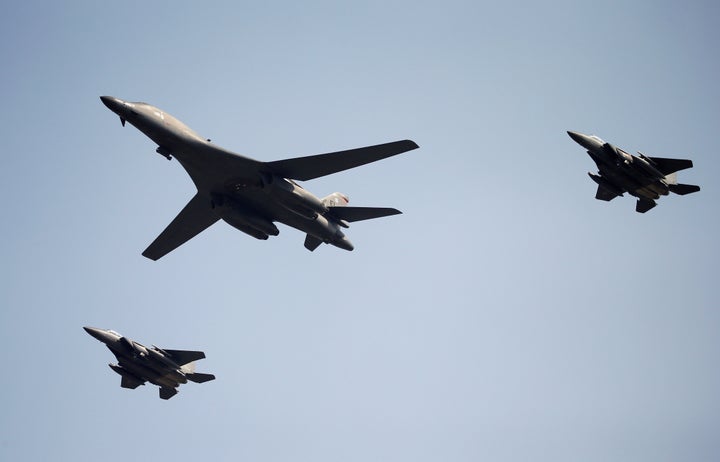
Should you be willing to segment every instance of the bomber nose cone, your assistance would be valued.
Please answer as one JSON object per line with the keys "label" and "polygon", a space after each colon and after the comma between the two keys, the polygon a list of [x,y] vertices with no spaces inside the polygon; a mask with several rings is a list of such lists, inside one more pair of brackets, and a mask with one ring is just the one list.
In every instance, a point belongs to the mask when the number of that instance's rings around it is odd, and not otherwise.
{"label": "bomber nose cone", "polygon": [[122,100],[119,99],[111,96],[100,96],[100,98],[104,105],[114,112],[117,112],[117,110],[122,104]]}

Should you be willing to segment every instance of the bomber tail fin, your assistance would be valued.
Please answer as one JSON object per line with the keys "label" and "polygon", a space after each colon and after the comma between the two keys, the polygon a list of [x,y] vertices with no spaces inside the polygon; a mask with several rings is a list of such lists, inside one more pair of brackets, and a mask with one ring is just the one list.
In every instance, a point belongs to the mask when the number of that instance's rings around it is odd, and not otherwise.
{"label": "bomber tail fin", "polygon": [[700,191],[700,187],[696,185],[684,184],[669,184],[668,187],[670,191],[676,194],[680,195],[684,195]]}

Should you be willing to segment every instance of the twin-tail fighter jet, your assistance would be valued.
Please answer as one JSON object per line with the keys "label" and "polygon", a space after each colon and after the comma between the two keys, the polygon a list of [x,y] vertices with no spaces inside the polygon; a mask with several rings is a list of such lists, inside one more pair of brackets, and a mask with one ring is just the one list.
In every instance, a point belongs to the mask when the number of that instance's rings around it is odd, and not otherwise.
{"label": "twin-tail fighter jet", "polygon": [[662,195],[668,195],[670,191],[681,196],[699,191],[700,187],[696,185],[682,184],[677,183],[676,172],[693,167],[692,161],[685,159],[675,159],[646,156],[638,152],[638,156],[631,155],[594,135],[586,135],[568,130],[568,135],[575,141],[586,149],[589,155],[598,166],[598,175],[589,173],[590,178],[598,184],[596,199],[600,200],[609,201],[618,196],[622,196],[626,192],[638,198],[636,205],[636,212],[644,213],[656,206],[656,200]]}
{"label": "twin-tail fighter jet", "polygon": [[189,381],[202,383],[216,379],[214,375],[194,372],[194,361],[205,358],[205,354],[201,351],[196,351],[161,349],[155,346],[148,348],[123,336],[112,330],[108,330],[91,327],[84,327],[85,331],[98,340],[104,343],[117,358],[119,364],[109,364],[110,368],[121,376],[121,387],[132,389],[149,382],[160,387],[159,392],[160,398],[166,400],[178,393],[177,387]]}
{"label": "twin-tail fighter jet", "polygon": [[156,152],[169,159],[176,158],[189,175],[197,188],[197,193],[177,216],[141,255],[156,261],[189,240],[221,219],[244,233],[261,240],[278,235],[279,231],[274,222],[280,222],[306,233],[305,247],[312,252],[323,242],[347,250],[353,250],[353,246],[341,231],[352,222],[382,217],[402,213],[394,208],[349,207],[347,195],[335,193],[321,199],[301,187],[295,180],[306,181],[359,166],[418,148],[415,142],[406,140],[338,152],[267,162],[250,159],[215,145],[166,112],[143,102],[128,102],[111,96],[101,96],[102,103],[119,116],[123,127],[128,121],[158,145]]}

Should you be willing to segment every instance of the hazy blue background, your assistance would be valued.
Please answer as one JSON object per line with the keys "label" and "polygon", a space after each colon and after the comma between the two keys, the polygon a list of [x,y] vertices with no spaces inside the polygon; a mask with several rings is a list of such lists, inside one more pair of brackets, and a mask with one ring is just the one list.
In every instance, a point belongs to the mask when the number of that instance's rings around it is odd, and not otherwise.
{"label": "hazy blue background", "polygon": [[[720,67],[718,57],[720,7],[717,2],[620,1],[482,2],[17,2],[6,5],[0,18],[2,257],[0,296],[0,460],[47,460],[448,461],[715,461],[720,459],[720,311],[718,293]],[[352,254],[326,245],[309,254],[300,232],[281,225],[281,236],[262,243],[220,223],[156,263],[139,255],[194,194],[194,187],[178,163],[155,154],[152,142],[106,109],[97,97],[104,94],[156,104],[225,148],[266,161],[413,138],[422,148],[385,161],[303,184],[319,196],[345,191],[355,206],[397,206],[405,215],[353,225],[348,234],[357,249]],[[680,172],[680,181],[703,186],[700,194],[666,197],[647,215],[636,214],[632,197],[606,203],[594,200],[596,185],[586,176],[596,165],[565,133],[567,129],[596,134],[630,152],[694,159],[695,169]],[[161,401],[153,385],[128,392],[107,365],[115,357],[81,328],[88,325],[114,329],[142,343],[207,352],[197,370],[217,374],[216,382],[184,385],[173,400]]]}

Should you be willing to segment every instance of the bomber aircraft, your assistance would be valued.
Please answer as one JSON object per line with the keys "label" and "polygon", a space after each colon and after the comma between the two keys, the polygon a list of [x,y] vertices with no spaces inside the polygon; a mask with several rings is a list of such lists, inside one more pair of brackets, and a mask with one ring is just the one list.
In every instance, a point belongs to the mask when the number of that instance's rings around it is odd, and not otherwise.
{"label": "bomber aircraft", "polygon": [[214,375],[194,372],[194,361],[205,358],[205,354],[201,351],[196,351],[161,349],[155,346],[148,348],[123,336],[112,330],[101,329],[92,327],[84,327],[85,331],[98,340],[104,343],[117,358],[119,364],[109,364],[110,368],[121,376],[121,387],[132,389],[149,382],[160,387],[159,394],[161,398],[166,400],[178,393],[176,387],[189,381],[203,383],[215,379]]}
{"label": "bomber aircraft", "polygon": [[596,199],[600,200],[609,201],[618,196],[622,196],[626,192],[638,198],[636,205],[636,212],[644,213],[656,206],[656,200],[662,195],[668,195],[670,191],[681,196],[699,191],[700,187],[696,185],[682,184],[677,183],[676,172],[693,166],[692,161],[687,159],[675,159],[655,157],[648,157],[638,151],[638,156],[631,155],[594,135],[586,135],[568,130],[568,135],[575,141],[586,149],[589,155],[598,166],[598,175],[588,173],[591,179],[598,184]]}
{"label": "bomber aircraft", "polygon": [[128,121],[158,145],[156,152],[169,159],[176,158],[189,175],[197,188],[197,193],[177,216],[141,255],[156,261],[221,219],[244,233],[261,240],[278,235],[279,231],[274,222],[280,222],[306,233],[305,247],[312,252],[323,242],[347,250],[353,250],[353,246],[340,229],[348,228],[350,222],[377,218],[402,213],[394,208],[360,207],[348,207],[348,197],[337,192],[320,199],[295,182],[309,180],[366,164],[418,148],[415,142],[406,140],[337,152],[268,162],[253,160],[220,147],[203,138],[183,123],[162,110],[143,102],[129,102],[110,96],[101,96],[102,103],[119,116],[123,127]]}

